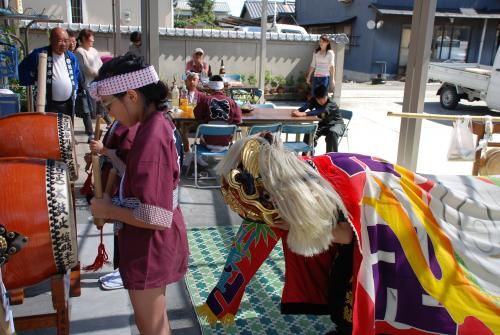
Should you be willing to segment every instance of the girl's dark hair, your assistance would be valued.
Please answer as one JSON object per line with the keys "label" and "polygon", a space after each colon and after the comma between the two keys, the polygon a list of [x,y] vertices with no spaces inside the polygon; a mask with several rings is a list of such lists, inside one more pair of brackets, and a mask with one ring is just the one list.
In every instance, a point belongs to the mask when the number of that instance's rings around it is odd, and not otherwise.
{"label": "girl's dark hair", "polygon": [[[95,80],[98,81],[115,76],[140,70],[148,67],[149,65],[144,63],[143,58],[128,53],[125,55],[116,57],[102,65]],[[146,106],[149,106],[152,102],[159,111],[165,109],[168,91],[168,87],[160,79],[160,81],[135,89],[141,93],[144,98]],[[124,96],[126,92],[121,92],[113,95],[119,98]]]}
{"label": "girl's dark hair", "polygon": [[130,41],[132,42],[136,42],[141,40],[141,32],[137,31],[135,31],[131,33],[130,37]]}
{"label": "girl's dark hair", "polygon": [[[331,45],[329,37],[325,34],[324,34],[320,36],[320,40],[322,40],[326,42],[328,42],[328,44],[326,50],[331,50]],[[318,52],[322,49],[320,48],[322,47],[318,46],[315,51],[316,54]]]}
{"label": "girl's dark hair", "polygon": [[87,40],[88,39],[92,36],[94,36],[94,32],[90,29],[82,29],[79,34],[77,39],[81,45],[82,42],[83,44],[83,40]]}

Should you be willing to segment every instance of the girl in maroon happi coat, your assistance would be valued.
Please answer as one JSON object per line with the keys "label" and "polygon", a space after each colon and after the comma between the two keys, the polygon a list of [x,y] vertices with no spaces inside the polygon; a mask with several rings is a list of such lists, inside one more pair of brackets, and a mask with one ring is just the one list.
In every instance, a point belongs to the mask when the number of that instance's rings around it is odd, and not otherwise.
{"label": "girl in maroon happi coat", "polygon": [[152,66],[145,66],[140,59],[130,54],[113,59],[100,69],[98,79],[90,86],[90,94],[99,98],[113,116],[125,126],[131,126],[140,123],[133,145],[128,155],[125,173],[121,181],[119,197],[112,200],[108,197],[101,200],[92,199],[92,214],[97,218],[117,220],[123,223],[123,228],[119,233],[120,261],[120,273],[131,300],[137,325],[142,335],[162,335],[171,333],[166,310],[165,288],[167,284],[180,280],[187,270],[188,258],[188,246],[186,230],[178,202],[179,165],[172,122],[158,109],[166,97],[167,87],[160,81],[156,72]]}

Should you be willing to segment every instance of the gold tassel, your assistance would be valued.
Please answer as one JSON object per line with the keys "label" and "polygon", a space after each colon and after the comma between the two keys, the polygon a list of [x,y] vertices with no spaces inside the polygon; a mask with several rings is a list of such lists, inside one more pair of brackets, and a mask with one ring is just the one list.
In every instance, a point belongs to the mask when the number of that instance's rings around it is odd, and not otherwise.
{"label": "gold tassel", "polygon": [[221,319],[220,320],[220,321],[223,326],[229,326],[234,325],[235,321],[235,315],[228,313]]}
{"label": "gold tassel", "polygon": [[205,302],[203,305],[198,306],[197,305],[195,309],[197,314],[198,314],[199,318],[205,321],[212,327],[216,326],[217,321],[220,321],[223,326],[229,326],[234,324],[235,315],[229,313],[225,315],[220,319],[217,318],[217,317],[208,306]]}

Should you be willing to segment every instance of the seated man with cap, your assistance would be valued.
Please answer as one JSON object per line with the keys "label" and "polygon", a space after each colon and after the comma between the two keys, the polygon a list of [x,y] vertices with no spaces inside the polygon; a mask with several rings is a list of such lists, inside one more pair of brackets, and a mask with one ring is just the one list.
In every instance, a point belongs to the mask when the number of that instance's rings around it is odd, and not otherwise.
{"label": "seated man with cap", "polygon": [[204,53],[203,49],[199,48],[195,48],[193,52],[192,59],[186,63],[186,71],[200,73],[207,75],[209,75],[209,67],[208,63],[204,62]]}
{"label": "seated man with cap", "polygon": [[[231,124],[240,124],[242,117],[242,112],[240,108],[233,99],[225,95],[223,91],[224,87],[223,77],[215,75],[210,78],[208,85],[210,90],[210,94],[206,96],[200,95],[198,102],[194,110],[195,119],[200,123],[209,123],[213,122]],[[226,149],[231,140],[231,136],[206,136],[202,139],[207,148],[213,151],[221,151]],[[198,161],[203,166],[203,162],[199,156]]]}

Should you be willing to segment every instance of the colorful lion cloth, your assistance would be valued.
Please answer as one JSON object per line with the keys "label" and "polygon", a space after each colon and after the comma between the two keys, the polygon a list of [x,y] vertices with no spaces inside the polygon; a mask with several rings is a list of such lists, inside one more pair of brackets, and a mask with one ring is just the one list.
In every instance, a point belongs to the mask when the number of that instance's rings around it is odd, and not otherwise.
{"label": "colorful lion cloth", "polygon": [[[220,280],[204,304],[197,309],[212,321],[231,321],[236,313],[246,285],[281,237],[285,253],[285,285],[282,298],[282,312],[319,314],[328,312],[328,300],[338,300],[329,306],[335,322],[340,324],[352,322],[352,334],[500,334],[500,178],[494,177],[449,176],[443,177],[418,175],[401,167],[373,157],[353,154],[332,153],[304,160],[329,183],[340,196],[355,234],[354,248],[332,245],[311,257],[300,256],[290,250],[286,231],[268,226],[263,219],[258,223],[245,220],[235,239]],[[280,164],[264,155],[273,155],[272,150],[265,149],[266,153],[260,155],[259,171],[262,175],[275,170],[265,164]],[[260,175],[254,179],[254,187],[244,186],[237,192],[258,193],[267,187]],[[233,158],[234,168],[243,171],[254,170],[250,175],[256,176],[256,167],[242,159]],[[275,210],[268,205],[274,201],[257,196],[253,199],[265,203],[264,211]],[[238,212],[246,208],[254,221],[256,207],[254,203],[251,207],[240,206]],[[244,151],[245,144],[239,144],[233,151]],[[258,144],[265,148],[270,144],[260,139]],[[303,178],[317,178],[312,171]],[[223,173],[223,189],[228,175]],[[296,166],[283,166],[279,168],[295,169]],[[305,164],[296,158],[297,166]],[[327,298],[329,286],[334,289]],[[248,183],[244,178],[240,178],[241,184]],[[290,231],[295,227],[290,223]]]}

